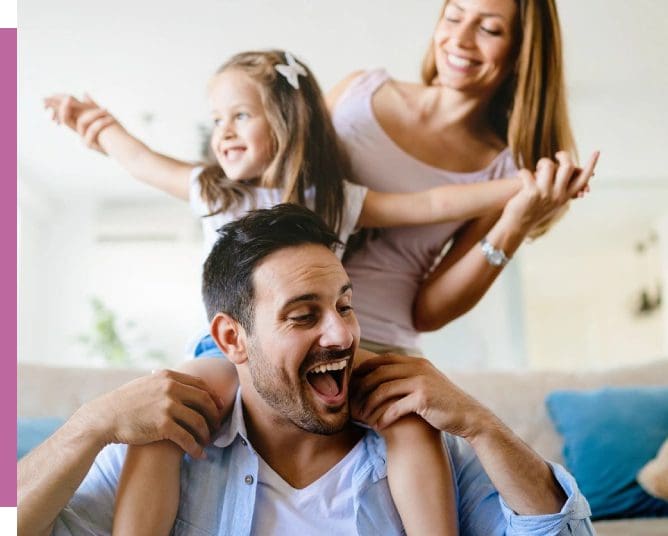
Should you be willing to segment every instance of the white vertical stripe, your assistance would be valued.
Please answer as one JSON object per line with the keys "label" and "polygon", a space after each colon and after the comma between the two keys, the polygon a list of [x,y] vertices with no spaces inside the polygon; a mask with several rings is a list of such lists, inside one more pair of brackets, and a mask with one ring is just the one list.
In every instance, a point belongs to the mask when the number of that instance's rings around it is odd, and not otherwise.
{"label": "white vertical stripe", "polygon": [[17,530],[17,522],[16,518],[17,514],[17,507],[0,507],[0,533],[9,535],[10,534],[16,534]]}
{"label": "white vertical stripe", "polygon": [[17,0],[0,0],[0,28],[17,28]]}

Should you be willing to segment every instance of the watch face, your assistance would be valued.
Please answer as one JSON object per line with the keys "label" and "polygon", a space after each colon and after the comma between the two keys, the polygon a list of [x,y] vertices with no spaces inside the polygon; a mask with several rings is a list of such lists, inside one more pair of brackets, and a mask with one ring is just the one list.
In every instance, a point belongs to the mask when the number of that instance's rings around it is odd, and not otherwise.
{"label": "watch face", "polygon": [[490,253],[490,261],[493,265],[498,266],[499,266],[503,263],[503,259],[502,255],[499,251],[495,250],[491,252]]}

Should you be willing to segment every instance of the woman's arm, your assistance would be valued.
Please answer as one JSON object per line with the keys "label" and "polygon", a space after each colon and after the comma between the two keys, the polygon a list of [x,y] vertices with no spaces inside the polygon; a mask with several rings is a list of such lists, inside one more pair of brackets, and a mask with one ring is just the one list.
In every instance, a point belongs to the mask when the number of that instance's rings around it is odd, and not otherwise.
{"label": "woman's arm", "polygon": [[189,197],[189,177],[195,165],[166,156],[152,150],[142,142],[127,132],[115,118],[89,98],[81,101],[67,95],[55,95],[45,99],[45,106],[54,111],[54,120],[69,127],[80,135],[87,146],[110,156],[135,178],[176,197],[187,201]]}
{"label": "woman's arm", "polygon": [[419,192],[401,193],[387,193],[368,190],[358,222],[358,227],[386,227],[428,224],[468,220],[492,213],[498,213],[505,205],[521,188],[521,180],[517,177],[501,180],[461,185],[449,184]]}
{"label": "woman's arm", "polygon": [[[118,488],[114,515],[113,534],[121,536],[150,534],[156,536],[169,534],[174,523],[178,509],[180,490],[180,467],[183,450],[169,440],[143,446],[129,447]],[[225,417],[229,414],[236,394],[238,382],[235,367],[225,358],[201,358],[183,363],[177,370],[198,378],[219,397]]]}
{"label": "woman's arm", "polygon": [[413,319],[416,329],[423,331],[436,330],[470,310],[486,292],[499,274],[502,268],[490,265],[485,258],[478,243],[485,235],[489,243],[505,252],[507,257],[511,257],[534,226],[559,210],[569,200],[585,189],[593,173],[599,154],[594,152],[586,167],[573,177],[576,168],[567,153],[557,153],[558,166],[548,158],[538,162],[535,178],[526,170],[519,171],[523,184],[522,188],[506,205],[500,217],[494,216],[483,217],[468,224],[455,238],[453,245],[439,265],[427,278],[418,292],[413,307]]}

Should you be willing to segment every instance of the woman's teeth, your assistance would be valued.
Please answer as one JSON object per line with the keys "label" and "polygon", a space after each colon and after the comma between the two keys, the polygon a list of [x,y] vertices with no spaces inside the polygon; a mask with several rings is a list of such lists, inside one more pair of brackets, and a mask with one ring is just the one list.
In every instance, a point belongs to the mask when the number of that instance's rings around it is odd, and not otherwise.
{"label": "woman's teeth", "polygon": [[453,66],[458,67],[469,67],[475,63],[471,60],[450,54],[447,55],[448,60]]}

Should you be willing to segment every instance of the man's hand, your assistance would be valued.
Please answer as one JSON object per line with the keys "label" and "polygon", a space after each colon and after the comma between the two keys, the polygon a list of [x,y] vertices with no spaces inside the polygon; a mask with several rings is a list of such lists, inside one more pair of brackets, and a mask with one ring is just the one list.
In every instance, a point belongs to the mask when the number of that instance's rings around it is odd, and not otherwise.
{"label": "man's hand", "polygon": [[198,458],[204,456],[203,447],[208,444],[214,432],[219,428],[223,416],[222,403],[218,397],[200,378],[169,370],[162,370],[151,375],[139,378],[84,405],[73,417],[83,421],[83,426],[98,434],[102,443],[123,443],[133,445],[140,445],[162,440],[171,440],[191,456]]}
{"label": "man's hand", "polygon": [[354,372],[352,391],[354,393],[353,410],[355,418],[377,428],[381,429],[411,412],[419,415],[436,429],[466,438],[471,439],[488,424],[496,422],[496,417],[485,407],[456,386],[427,359],[390,354],[386,354],[365,360]]}

